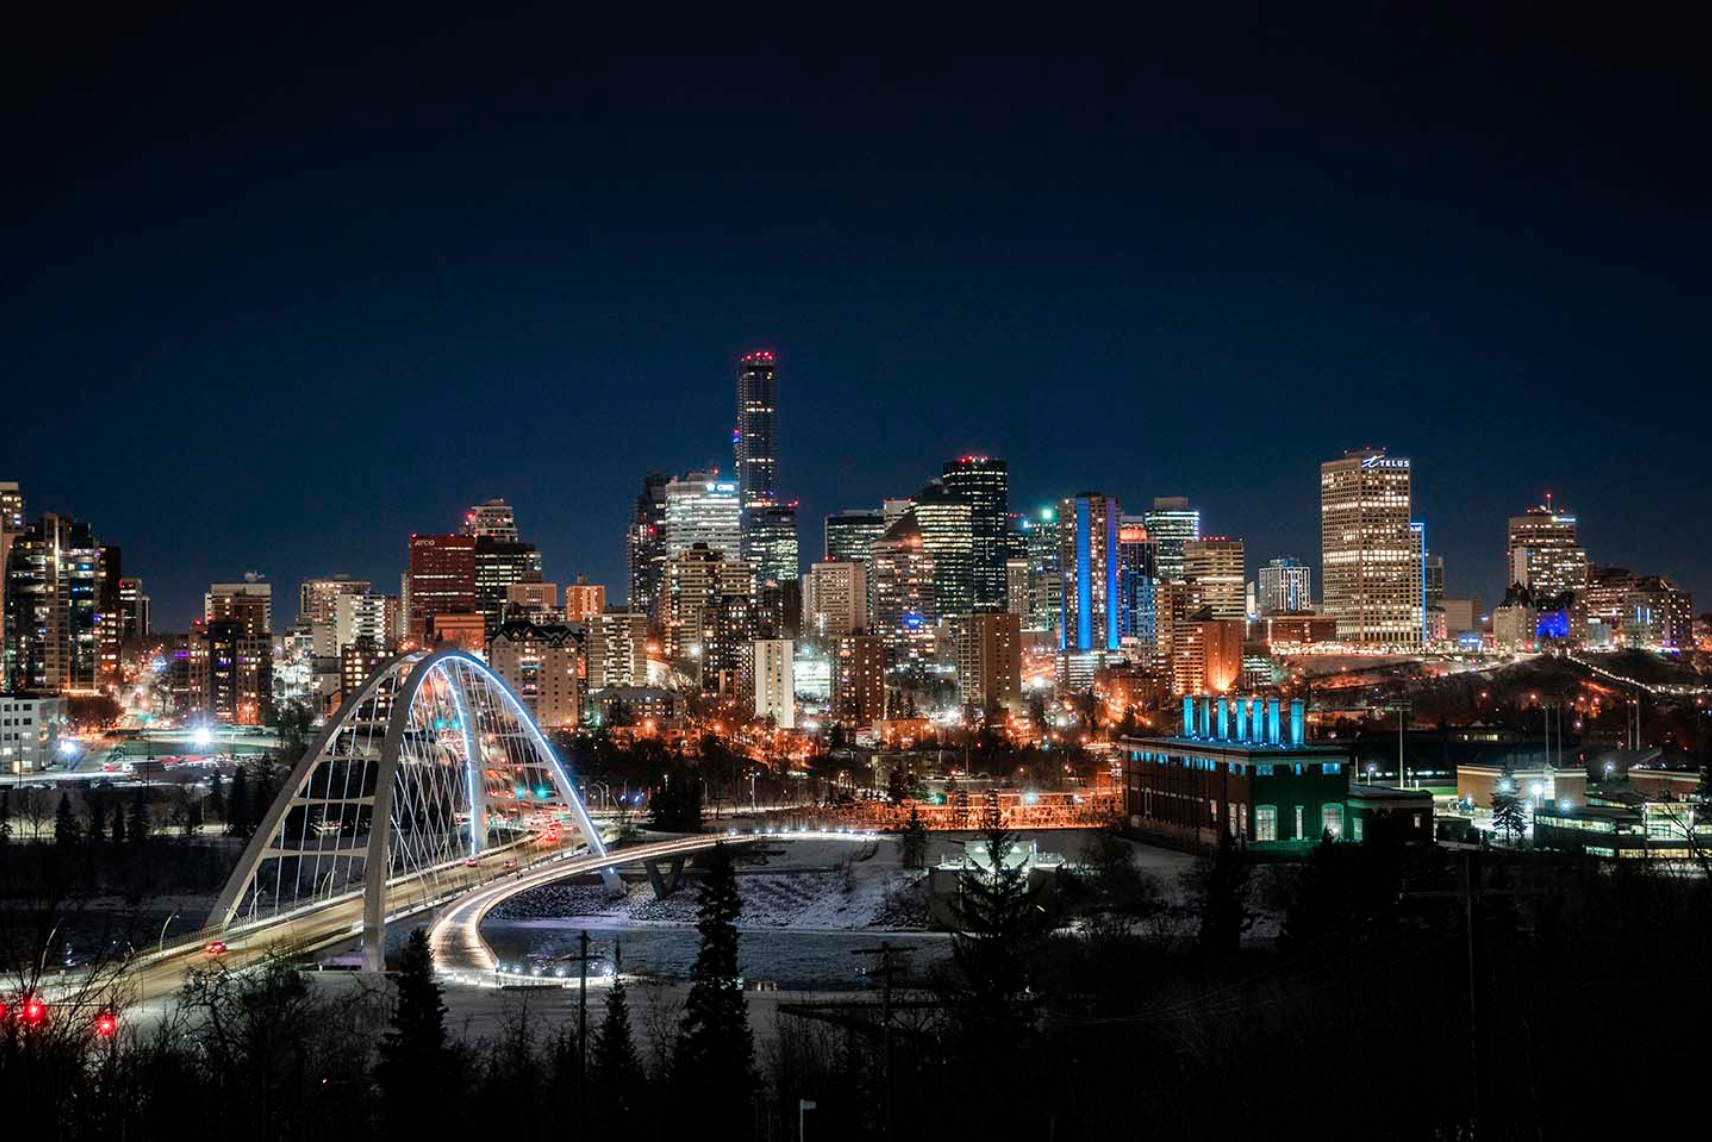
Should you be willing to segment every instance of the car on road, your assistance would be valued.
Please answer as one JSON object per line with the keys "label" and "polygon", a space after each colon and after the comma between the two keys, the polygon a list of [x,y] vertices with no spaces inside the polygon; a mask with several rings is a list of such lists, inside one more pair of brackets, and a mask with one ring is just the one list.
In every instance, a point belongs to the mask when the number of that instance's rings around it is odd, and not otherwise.
{"label": "car on road", "polygon": [[203,950],[205,954],[211,957],[217,957],[225,954],[227,950],[227,946],[224,941],[214,940],[205,944]]}

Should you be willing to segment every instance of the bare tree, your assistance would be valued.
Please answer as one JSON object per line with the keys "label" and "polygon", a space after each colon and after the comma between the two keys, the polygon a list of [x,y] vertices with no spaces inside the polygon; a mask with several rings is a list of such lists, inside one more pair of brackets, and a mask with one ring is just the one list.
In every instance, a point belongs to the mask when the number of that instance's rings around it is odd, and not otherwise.
{"label": "bare tree", "polygon": [[57,803],[50,790],[32,786],[21,786],[13,788],[11,801],[13,813],[30,826],[32,839],[39,839],[43,826],[53,819]]}

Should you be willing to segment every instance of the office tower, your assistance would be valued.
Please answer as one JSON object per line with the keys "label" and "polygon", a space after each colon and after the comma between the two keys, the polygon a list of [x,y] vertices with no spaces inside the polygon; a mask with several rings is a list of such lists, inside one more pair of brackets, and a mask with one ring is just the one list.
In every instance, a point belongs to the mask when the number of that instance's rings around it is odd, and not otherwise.
{"label": "office tower", "polygon": [[209,623],[224,621],[236,621],[242,624],[249,635],[269,636],[272,632],[272,586],[259,573],[246,573],[243,582],[213,583],[205,594],[204,620]]}
{"label": "office tower", "polygon": [[1029,630],[1057,631],[1062,620],[1062,598],[1063,578],[1059,570],[1059,539],[1056,508],[1043,507],[1031,515],[1022,516],[1019,525],[1028,563],[1029,583],[1028,613],[1025,624]]}
{"label": "office tower", "polygon": [[740,360],[736,378],[737,424],[733,439],[736,465],[736,473],[743,511],[778,504],[778,390],[774,354],[768,350],[746,353]]}
{"label": "office tower", "polygon": [[343,595],[363,595],[371,589],[371,582],[353,579],[349,574],[340,573],[335,575],[306,579],[300,584],[298,618],[298,625],[310,625],[333,621],[337,599]]}
{"label": "office tower", "polygon": [[503,499],[490,499],[468,509],[460,534],[478,538],[485,537],[500,543],[519,543],[520,539],[513,508]]}
{"label": "office tower", "polygon": [[1431,619],[1425,604],[1426,597],[1427,571],[1426,567],[1427,553],[1424,521],[1411,521],[1409,526],[1415,541],[1415,571],[1417,583],[1416,604],[1415,611],[1422,646],[1427,643],[1431,636]]}
{"label": "office tower", "polygon": [[121,548],[116,545],[107,545],[100,548],[97,564],[96,585],[97,689],[109,693],[119,688],[121,680],[121,650],[124,638],[124,624],[121,588],[123,577]]}
{"label": "office tower", "polygon": [[859,724],[870,724],[884,716],[885,700],[885,669],[886,651],[884,637],[878,634],[852,634],[838,638],[834,668],[834,710],[839,719]]}
{"label": "office tower", "polygon": [[761,583],[794,582],[800,578],[801,570],[795,503],[745,509],[744,522],[746,558],[753,566]]}
{"label": "office tower", "polygon": [[1312,610],[1311,581],[1311,568],[1292,557],[1287,556],[1273,559],[1258,571],[1258,606],[1261,615],[1301,613]]}
{"label": "office tower", "polygon": [[629,527],[626,532],[626,548],[628,579],[628,606],[633,610],[645,614],[652,614],[657,608],[666,553],[666,488],[670,478],[662,473],[650,473],[644,476],[642,490],[635,502]]}
{"label": "office tower", "polygon": [[1152,507],[1143,513],[1143,524],[1157,545],[1157,578],[1170,581],[1180,581],[1184,578],[1183,559],[1184,544],[1201,537],[1200,509],[1191,508],[1186,497],[1160,497],[1154,499]]}
{"label": "office tower", "polygon": [[794,643],[788,639],[757,639],[753,646],[754,680],[754,716],[760,719],[771,718],[777,727],[787,729],[795,728]]}
{"label": "office tower", "polygon": [[985,711],[999,706],[1014,709],[1020,706],[1022,639],[1019,617],[1009,612],[979,612],[951,619],[956,648],[959,702],[965,706],[973,706]]}
{"label": "office tower", "polygon": [[716,471],[692,471],[681,477],[673,477],[665,486],[665,551],[668,558],[702,544],[733,559],[738,558],[741,550],[741,514],[737,481],[720,479]]}
{"label": "office tower", "polygon": [[0,689],[4,688],[7,676],[4,665],[5,626],[8,557],[13,541],[24,529],[24,501],[18,483],[10,481],[0,481]]}
{"label": "office tower", "polygon": [[935,598],[936,579],[934,560],[925,547],[922,533],[913,512],[906,513],[873,544],[869,570],[871,601],[870,617],[873,631],[883,637],[889,667],[921,666],[933,657],[933,629],[941,618]]}
{"label": "office tower", "polygon": [[432,645],[435,617],[442,615],[466,615],[476,613],[476,537],[460,535],[411,535],[404,593],[409,638],[424,646]]}
{"label": "office tower", "polygon": [[1356,450],[1321,465],[1322,585],[1324,612],[1337,620],[1339,642],[1368,647],[1410,649],[1421,645],[1423,626],[1421,538],[1411,525],[1411,466],[1408,458],[1386,456],[1384,451]]}
{"label": "office tower", "polygon": [[1692,645],[1692,595],[1664,577],[1638,575],[1622,568],[1599,568],[1591,573],[1587,585],[1577,593],[1569,613],[1570,638],[1581,645],[1598,648],[1624,647],[1686,649]]}
{"label": "office tower", "polygon": [[6,580],[4,628],[5,690],[42,694],[89,693],[96,689],[98,666],[97,580],[100,546],[89,525],[48,512],[31,526],[13,534],[5,573]]}
{"label": "office tower", "polygon": [[[239,602],[226,618],[223,606],[215,604],[215,613],[223,616],[196,621],[188,639],[190,678],[189,706],[192,712],[215,722],[243,725],[264,725],[271,714],[273,697],[272,638],[262,623],[261,608],[252,602]],[[254,600],[260,596],[239,594],[227,597]],[[218,584],[214,587],[237,586],[241,584]]]}
{"label": "office tower", "polygon": [[811,565],[804,587],[804,624],[808,634],[820,638],[844,635],[868,627],[868,598],[867,567],[864,562],[836,561]]}
{"label": "office tower", "polygon": [[589,615],[585,621],[586,669],[588,690],[611,688],[647,685],[647,647],[648,617],[640,612],[616,611]]}
{"label": "office tower", "polygon": [[139,577],[126,577],[119,580],[120,607],[122,640],[128,642],[140,639],[152,634],[151,599],[144,591],[144,581]]}
{"label": "office tower", "polygon": [[1430,608],[1443,608],[1445,595],[1445,569],[1444,556],[1437,554],[1427,554],[1425,562],[1425,603]]}
{"label": "office tower", "polygon": [[722,596],[736,594],[753,597],[753,572],[746,562],[727,558],[723,552],[699,544],[667,559],[659,621],[665,632],[665,651],[669,658],[682,659],[701,653],[706,632],[712,624],[711,610]]}
{"label": "office tower", "polygon": [[941,482],[946,490],[965,501],[970,506],[971,566],[971,608],[977,610],[1005,610],[1008,597],[1005,565],[1008,554],[1009,515],[1007,466],[1005,461],[981,456],[966,456],[943,464]]}
{"label": "office tower", "polygon": [[1202,606],[1210,608],[1214,619],[1221,620],[1245,619],[1247,613],[1245,547],[1243,540],[1220,537],[1208,537],[1185,541],[1183,548],[1183,578],[1194,590]]}
{"label": "office tower", "polygon": [[366,640],[376,652],[387,653],[394,649],[397,643],[396,624],[397,602],[390,597],[370,592],[358,595],[342,594],[336,597],[332,625],[333,653],[340,653],[345,648]]}
{"label": "office tower", "polygon": [[1057,514],[1059,529],[1059,570],[1064,580],[1059,644],[1061,650],[1082,653],[1098,650],[1118,650],[1120,642],[1117,548],[1121,510],[1117,497],[1087,491],[1060,502]]}
{"label": "office tower", "polygon": [[606,589],[603,585],[589,584],[584,576],[578,575],[574,583],[566,586],[564,593],[565,621],[572,623],[584,622],[591,616],[603,613],[606,608]]}
{"label": "office tower", "polygon": [[1555,510],[1548,497],[1546,504],[1529,509],[1523,514],[1508,519],[1507,584],[1519,584],[1529,589],[1537,600],[1547,600],[1586,587],[1589,576],[1588,558],[1578,541],[1576,516]]}
{"label": "office tower", "polygon": [[1242,673],[1242,649],[1246,623],[1241,620],[1221,620],[1208,618],[1204,608],[1198,616],[1179,623],[1175,627],[1172,650],[1172,677],[1174,692],[1181,695],[1224,694],[1237,685]]}
{"label": "office tower", "polygon": [[886,525],[880,511],[853,509],[824,517],[824,555],[827,560],[867,564],[872,543],[884,532]]}
{"label": "office tower", "polygon": [[917,524],[924,548],[933,560],[936,613],[941,617],[970,613],[974,606],[972,508],[970,502],[935,480],[913,496],[910,514]]}
{"label": "office tower", "polygon": [[488,645],[488,656],[494,672],[507,683],[538,724],[547,729],[569,729],[577,725],[581,701],[579,681],[580,646],[570,627],[564,624],[538,625],[526,622],[507,622],[498,628]]}
{"label": "office tower", "polygon": [[1122,515],[1119,522],[1118,545],[1118,604],[1120,640],[1131,640],[1151,652],[1154,635],[1154,583],[1157,577],[1157,544],[1146,530],[1142,516]]}
{"label": "office tower", "polygon": [[1181,581],[1158,579],[1154,585],[1154,631],[1152,665],[1165,670],[1171,669],[1173,651],[1177,636],[1177,630],[1194,612],[1191,587]]}
{"label": "office tower", "polygon": [[474,552],[476,612],[482,615],[487,635],[490,639],[500,624],[507,590],[512,584],[540,581],[542,576],[542,557],[532,544],[498,539],[489,535],[476,536]]}
{"label": "office tower", "polygon": [[884,529],[888,529],[913,507],[913,501],[908,498],[888,498],[883,499],[881,514]]}
{"label": "office tower", "polygon": [[803,611],[802,579],[779,582],[769,581],[757,585],[754,595],[756,606],[757,638],[797,640],[801,635],[801,623]]}

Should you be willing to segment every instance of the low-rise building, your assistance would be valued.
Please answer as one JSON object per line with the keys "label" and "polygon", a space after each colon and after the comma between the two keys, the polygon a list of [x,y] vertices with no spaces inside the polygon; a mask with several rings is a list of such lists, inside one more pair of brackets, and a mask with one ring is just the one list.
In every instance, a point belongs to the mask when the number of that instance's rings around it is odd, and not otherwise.
{"label": "low-rise building", "polygon": [[0,773],[21,775],[39,772],[50,766],[55,759],[60,712],[60,698],[22,694],[0,694]]}

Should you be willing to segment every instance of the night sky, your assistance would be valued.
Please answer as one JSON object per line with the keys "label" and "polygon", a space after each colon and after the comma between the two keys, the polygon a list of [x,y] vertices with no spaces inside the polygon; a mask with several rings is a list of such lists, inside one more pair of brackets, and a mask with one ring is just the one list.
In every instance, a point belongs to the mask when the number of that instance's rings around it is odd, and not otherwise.
{"label": "night sky", "polygon": [[730,463],[734,359],[749,347],[780,355],[783,488],[801,500],[804,554],[819,555],[822,514],[910,493],[964,451],[1008,458],[1015,508],[1087,489],[1115,492],[1137,512],[1155,495],[1191,495],[1211,532],[1245,536],[1251,566],[1291,553],[1318,565],[1317,465],[1348,447],[1381,443],[1416,460],[1416,507],[1456,595],[1501,593],[1505,519],[1551,492],[1579,513],[1592,559],[1672,575],[1712,605],[1706,440],[1712,214],[1700,32],[1611,8],[1400,17],[1389,7],[1270,4],[1104,21],[1047,6],[1012,24],[993,6],[954,15],[814,6],[741,27],[724,6],[627,20],[566,4],[502,16],[417,5],[317,18],[183,8],[7,30],[4,63],[5,336],[0,337],[0,478],[22,482],[30,507],[88,518],[154,595],[157,629],[185,625],[208,582],[261,570],[277,583],[276,627],[292,620],[301,577],[344,570],[396,592],[409,532],[453,531],[466,503],[503,495],[558,582],[583,572],[623,593],[622,530],[643,471]]}

